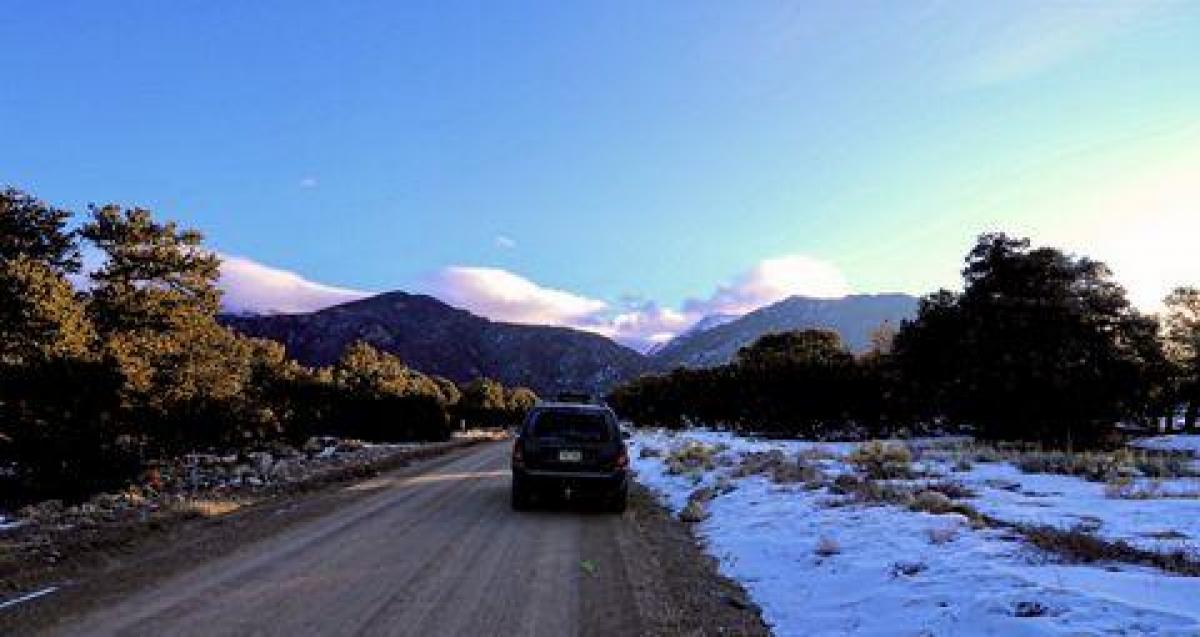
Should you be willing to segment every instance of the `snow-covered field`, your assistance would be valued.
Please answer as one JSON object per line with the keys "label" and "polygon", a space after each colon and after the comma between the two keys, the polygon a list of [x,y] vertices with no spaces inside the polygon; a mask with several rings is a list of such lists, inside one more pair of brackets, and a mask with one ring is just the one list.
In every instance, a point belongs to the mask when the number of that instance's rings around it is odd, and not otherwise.
{"label": "snow-covered field", "polygon": [[1190,434],[1173,434],[1140,439],[1134,442],[1131,446],[1144,449],[1163,451],[1172,451],[1185,452],[1200,456],[1200,435]]}
{"label": "snow-covered field", "polygon": [[[683,511],[691,493],[703,486],[725,486],[707,506],[709,516],[696,526],[710,553],[717,557],[725,574],[743,583],[778,635],[1014,635],[1109,634],[1200,635],[1200,580],[1129,564],[1067,565],[1031,547],[1013,530],[975,528],[960,514],[931,515],[892,505],[847,504],[823,485],[777,484],[764,474],[735,478],[735,468],[747,452],[779,449],[793,458],[803,450],[824,449],[830,457],[817,461],[827,476],[854,471],[842,459],[855,444],[747,440],[724,433],[695,430],[678,434],[642,430],[631,440],[631,454],[640,481],[659,493],[672,511]],[[1105,497],[1104,486],[1073,477],[1023,474],[1006,462],[977,463],[963,472],[934,458],[923,465],[973,489],[978,496],[963,501],[1000,519],[1072,526],[1082,521],[1103,536],[1126,539],[1148,547],[1200,538],[1200,501],[1188,499],[1118,500]],[[712,470],[669,474],[665,455],[690,440],[728,447],[717,455]],[[1187,538],[1162,540],[1168,529]],[[663,455],[642,457],[645,448],[662,451]]]}

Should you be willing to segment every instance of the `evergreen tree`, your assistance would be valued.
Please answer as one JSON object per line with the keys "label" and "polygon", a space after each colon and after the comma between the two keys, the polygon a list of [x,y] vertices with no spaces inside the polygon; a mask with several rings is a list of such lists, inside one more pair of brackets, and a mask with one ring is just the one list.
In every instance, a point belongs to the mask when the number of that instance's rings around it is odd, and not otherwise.
{"label": "evergreen tree", "polygon": [[1185,406],[1185,428],[1189,431],[1196,431],[1197,417],[1200,406],[1200,288],[1182,287],[1173,291],[1165,301],[1166,311],[1164,321],[1165,347],[1167,355],[1173,367],[1173,389],[1178,401]]}
{"label": "evergreen tree", "polygon": [[1031,248],[1028,241],[992,234],[982,236],[965,261],[963,294],[940,293],[924,301],[917,319],[906,326],[897,340],[897,350],[905,359],[905,367],[950,417],[977,425],[984,436],[1091,444],[1098,442],[1120,418],[1146,413],[1152,396],[1150,380],[1161,361],[1153,320],[1134,312],[1106,266],[1090,259],[1070,256],[1051,248]]}
{"label": "evergreen tree", "polygon": [[66,225],[71,216],[70,212],[52,207],[28,194],[11,188],[0,190],[0,263],[23,257],[32,261],[44,263],[49,269],[59,274],[72,274],[79,271],[81,262],[78,247],[73,233],[66,231]]}
{"label": "evergreen tree", "polygon": [[144,330],[173,330],[189,328],[198,322],[211,321],[219,309],[220,294],[216,284],[219,274],[220,262],[216,255],[202,248],[202,234],[194,230],[180,230],[174,222],[157,223],[148,210],[137,208],[124,210],[117,206],[92,207],[92,219],[82,228],[82,235],[104,253],[106,260],[102,268],[90,275],[93,284],[90,304],[93,320],[103,334]]}

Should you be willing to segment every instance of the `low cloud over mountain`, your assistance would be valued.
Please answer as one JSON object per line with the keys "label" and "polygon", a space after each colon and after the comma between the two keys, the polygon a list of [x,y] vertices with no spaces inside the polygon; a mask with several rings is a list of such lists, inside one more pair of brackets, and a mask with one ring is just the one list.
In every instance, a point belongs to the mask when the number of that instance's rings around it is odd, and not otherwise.
{"label": "low cloud over mountain", "polygon": [[222,305],[225,311],[233,313],[263,314],[312,312],[329,306],[364,298],[372,294],[367,292],[327,285],[311,281],[293,272],[265,265],[243,257],[222,255],[222,265],[219,286],[224,293]]}
{"label": "low cloud over mountain", "polygon": [[[833,264],[803,255],[788,255],[762,261],[715,288],[711,294],[688,299],[677,309],[647,299],[632,297],[613,303],[544,285],[502,268],[455,266],[442,269],[418,283],[417,290],[489,319],[513,323],[570,327],[607,336],[642,352],[666,342],[710,315],[737,316],[794,295],[816,298],[841,298],[852,290],[839,270]],[[307,312],[368,296],[367,292],[315,283],[295,273],[264,265],[244,258],[226,256],[223,266],[221,284],[226,293],[225,308],[234,313],[282,313]]]}

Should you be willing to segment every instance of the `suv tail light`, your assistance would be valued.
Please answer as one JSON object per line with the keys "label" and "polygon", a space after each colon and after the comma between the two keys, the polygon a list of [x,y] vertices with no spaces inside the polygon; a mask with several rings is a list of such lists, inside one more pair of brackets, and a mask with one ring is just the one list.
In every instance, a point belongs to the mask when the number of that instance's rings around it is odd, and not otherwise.
{"label": "suv tail light", "polygon": [[621,449],[614,463],[617,469],[623,469],[628,467],[629,461],[628,451],[626,446],[622,445]]}

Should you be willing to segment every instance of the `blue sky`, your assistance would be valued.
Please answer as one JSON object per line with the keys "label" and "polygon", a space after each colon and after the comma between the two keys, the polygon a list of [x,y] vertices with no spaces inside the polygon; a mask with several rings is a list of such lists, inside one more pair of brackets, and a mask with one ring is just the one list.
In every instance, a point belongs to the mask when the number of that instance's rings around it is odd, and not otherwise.
{"label": "blue sky", "polygon": [[204,230],[210,246],[231,258],[230,295],[249,309],[300,309],[370,291],[419,289],[500,319],[580,325],[640,346],[678,331],[705,312],[741,312],[790,293],[921,292],[956,283],[961,258],[979,231],[1005,229],[1108,260],[1139,303],[1149,307],[1172,284],[1200,282],[1188,237],[1200,229],[1200,3],[1064,2],[542,3],[246,2],[17,2],[0,19],[4,88],[0,90],[0,179],[58,204],[81,208],[88,202],[139,204]]}

